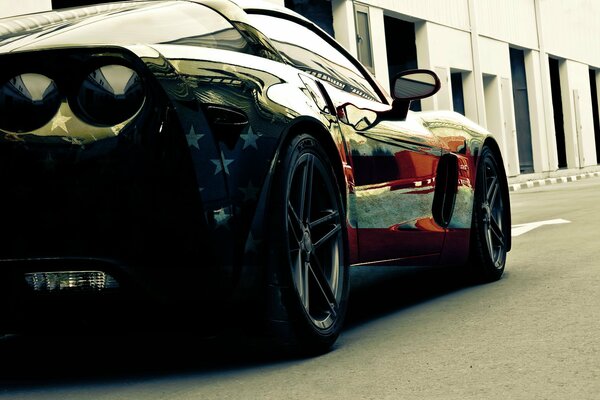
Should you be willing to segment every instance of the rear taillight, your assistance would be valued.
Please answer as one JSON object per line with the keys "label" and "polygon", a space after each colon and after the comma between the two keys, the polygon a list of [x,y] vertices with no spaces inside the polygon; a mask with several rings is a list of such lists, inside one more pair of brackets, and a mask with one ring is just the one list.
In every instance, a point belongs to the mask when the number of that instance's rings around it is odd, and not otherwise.
{"label": "rear taillight", "polygon": [[122,65],[111,64],[99,67],[90,72],[81,83],[75,96],[69,99],[71,107],[78,117],[93,125],[102,126],[114,126],[131,118],[140,110],[145,100],[144,89],[140,77],[134,70]]}
{"label": "rear taillight", "polygon": [[10,78],[6,81],[0,84],[0,129],[18,133],[31,131],[40,128],[50,121],[56,115],[61,103],[61,95],[55,81],[43,75],[35,73],[24,73]]}
{"label": "rear taillight", "polygon": [[81,49],[67,49],[5,55],[0,56],[0,142],[7,141],[36,146],[52,144],[81,147],[101,140],[115,138],[130,125],[143,110],[149,99],[147,81],[141,72],[145,66],[129,53]]}
{"label": "rear taillight", "polygon": [[25,280],[30,288],[37,292],[68,292],[73,291],[82,292],[94,292],[106,290],[117,289],[119,286],[118,282],[110,275],[102,271],[52,271],[48,272],[31,272],[25,274]]}

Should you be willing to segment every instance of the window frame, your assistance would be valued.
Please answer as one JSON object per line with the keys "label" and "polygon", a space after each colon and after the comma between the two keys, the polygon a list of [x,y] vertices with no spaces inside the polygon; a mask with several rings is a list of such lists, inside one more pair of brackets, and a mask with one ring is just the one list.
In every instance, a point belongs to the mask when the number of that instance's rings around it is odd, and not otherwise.
{"label": "window frame", "polygon": [[[309,30],[318,36],[337,51],[357,69],[365,80],[371,87],[374,93],[379,97],[378,101],[383,104],[387,105],[391,105],[392,99],[375,79],[364,65],[353,56],[339,43],[332,37],[319,27],[313,23],[305,19],[289,14],[276,11],[256,8],[249,8],[244,10],[248,15],[262,15],[280,19],[295,23]],[[260,31],[260,29],[252,24],[254,28]],[[268,36],[263,34],[265,37],[269,38]]]}

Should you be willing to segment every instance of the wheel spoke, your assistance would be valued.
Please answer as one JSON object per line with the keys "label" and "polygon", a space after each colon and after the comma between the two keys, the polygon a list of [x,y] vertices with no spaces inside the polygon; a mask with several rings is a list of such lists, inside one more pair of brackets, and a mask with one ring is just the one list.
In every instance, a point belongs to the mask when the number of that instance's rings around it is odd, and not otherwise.
{"label": "wheel spoke", "polygon": [[484,165],[484,168],[482,168],[482,176],[481,178],[483,193],[488,193],[488,189],[487,174],[488,170],[487,166]]}
{"label": "wheel spoke", "polygon": [[488,249],[489,252],[492,259],[495,259],[494,252],[494,247],[492,237],[492,232],[490,228],[489,229],[489,225],[485,232],[486,241]]}
{"label": "wheel spoke", "polygon": [[335,295],[333,292],[329,282],[322,269],[319,261],[317,257],[313,255],[311,258],[311,262],[306,264],[316,282],[319,289],[321,293],[324,297],[328,305],[333,316],[337,314],[338,304]]}
{"label": "wheel spoke", "polygon": [[308,311],[309,307],[309,270],[310,264],[307,262],[303,262],[302,274],[303,286],[303,291],[301,294],[302,301],[304,306]]}
{"label": "wheel spoke", "polygon": [[335,224],[329,231],[313,244],[315,248],[316,249],[317,249],[321,246],[329,239],[334,236],[337,232],[341,231],[341,225],[339,224]]}
{"label": "wheel spoke", "polygon": [[301,221],[293,208],[291,202],[288,202],[288,223],[294,236],[294,239],[300,243],[303,230],[303,225]]}
{"label": "wheel spoke", "polygon": [[486,198],[491,208],[492,208],[495,203],[499,189],[498,178],[494,177],[488,188],[488,191],[486,195]]}
{"label": "wheel spoke", "polygon": [[339,213],[337,210],[326,210],[327,214],[324,216],[312,222],[308,225],[311,230],[320,225],[324,223],[326,223],[333,220],[337,220]]}
{"label": "wheel spoke", "polygon": [[489,229],[494,238],[498,241],[500,245],[504,246],[504,235],[501,228],[500,224],[498,224],[497,220],[492,216],[490,220],[489,227]]}
{"label": "wheel spoke", "polygon": [[300,195],[301,199],[299,214],[300,219],[303,221],[308,221],[310,214],[311,210],[312,188],[313,184],[314,164],[314,156],[310,155],[307,158],[306,163],[303,170]]}
{"label": "wheel spoke", "polygon": [[302,303],[304,307],[308,309],[309,301],[308,268],[306,268],[306,263],[302,259],[302,253],[300,249],[292,257],[294,275],[294,279],[297,291]]}

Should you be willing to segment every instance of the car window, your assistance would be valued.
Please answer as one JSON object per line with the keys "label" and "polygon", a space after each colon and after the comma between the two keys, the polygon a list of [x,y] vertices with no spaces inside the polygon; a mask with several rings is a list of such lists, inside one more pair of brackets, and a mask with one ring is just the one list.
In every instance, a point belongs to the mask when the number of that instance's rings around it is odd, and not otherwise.
{"label": "car window", "polygon": [[379,96],[371,84],[348,58],[324,40],[320,35],[306,27],[289,20],[272,16],[259,14],[250,14],[249,18],[256,27],[269,37],[279,52],[292,64],[298,68],[326,82],[339,89],[357,96],[374,101],[381,101]]}

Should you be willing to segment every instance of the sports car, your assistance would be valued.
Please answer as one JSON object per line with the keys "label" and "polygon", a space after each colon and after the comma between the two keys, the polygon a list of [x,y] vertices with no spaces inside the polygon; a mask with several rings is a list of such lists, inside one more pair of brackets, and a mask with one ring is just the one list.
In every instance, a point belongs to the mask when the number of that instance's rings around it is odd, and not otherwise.
{"label": "sports car", "polygon": [[0,232],[0,328],[4,332],[51,330],[75,326],[120,328],[124,323],[147,322],[153,327],[189,322],[210,331],[240,320],[280,347],[314,354],[331,348],[341,332],[348,305],[350,268],[357,266],[447,266],[485,283],[501,278],[511,245],[508,185],[500,148],[490,132],[459,114],[448,111],[411,111],[410,102],[435,95],[441,84],[437,75],[426,69],[404,71],[395,77],[388,92],[363,65],[323,30],[294,11],[269,3],[222,0],[142,0],[110,3],[0,19],[0,169],[2,222]]}

